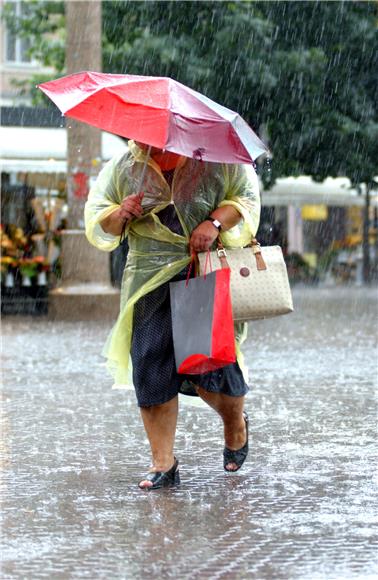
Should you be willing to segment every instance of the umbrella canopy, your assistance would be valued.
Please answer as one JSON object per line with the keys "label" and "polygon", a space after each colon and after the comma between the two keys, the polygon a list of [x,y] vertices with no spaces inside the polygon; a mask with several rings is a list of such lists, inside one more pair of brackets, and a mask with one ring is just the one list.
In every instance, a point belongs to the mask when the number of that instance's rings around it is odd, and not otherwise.
{"label": "umbrella canopy", "polygon": [[236,113],[218,104],[201,94],[170,78],[112,74],[92,72],[81,72],[38,85],[41,90],[54,102],[64,115],[89,124],[106,131],[182,155],[211,162],[234,163],[251,163],[262,154],[267,152],[267,148],[242,118]]}

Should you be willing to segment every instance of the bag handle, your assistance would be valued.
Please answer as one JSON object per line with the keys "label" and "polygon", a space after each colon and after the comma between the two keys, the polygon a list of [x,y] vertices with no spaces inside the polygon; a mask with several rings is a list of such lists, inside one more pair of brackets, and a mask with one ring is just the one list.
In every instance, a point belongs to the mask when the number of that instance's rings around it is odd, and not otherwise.
{"label": "bag handle", "polygon": [[[197,253],[193,251],[191,255],[191,259],[188,270],[186,280],[186,287],[188,287],[190,277],[193,269],[194,264],[194,277],[197,277],[199,273],[199,266],[198,257]],[[212,266],[210,248],[206,253],[206,257],[204,269],[204,278],[206,279],[207,270],[208,264],[210,267],[210,273],[212,273]]]}
{"label": "bag handle", "polygon": [[[261,246],[259,242],[258,242],[256,238],[252,238],[251,243],[246,247],[251,247],[253,253],[255,257],[256,261],[257,270],[263,271],[267,269],[267,267],[261,252]],[[227,261],[227,254],[225,249],[221,241],[220,236],[218,236],[217,241],[217,254],[219,259],[221,263],[221,268],[229,268],[229,265]]]}
{"label": "bag handle", "polygon": [[194,276],[195,278],[198,274],[198,258],[196,253],[192,251],[191,257],[191,261],[190,261],[186,279],[186,283],[185,286],[188,287],[190,277],[192,272],[193,266],[194,264]]}
{"label": "bag handle", "polygon": [[218,236],[216,242],[217,240],[217,254],[221,264],[222,269],[226,268],[230,269],[230,267],[227,260],[227,254],[222,242],[220,238],[220,236]]}

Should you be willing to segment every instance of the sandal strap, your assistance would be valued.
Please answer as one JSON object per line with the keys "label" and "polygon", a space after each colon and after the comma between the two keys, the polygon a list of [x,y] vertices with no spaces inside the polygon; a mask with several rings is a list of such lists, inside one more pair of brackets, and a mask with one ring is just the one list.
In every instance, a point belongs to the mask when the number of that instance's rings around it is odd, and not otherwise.
{"label": "sandal strap", "polygon": [[[243,417],[245,422],[246,432],[246,442],[243,447],[237,450],[232,450],[226,447],[225,447],[223,451],[224,463],[224,467],[226,471],[230,471],[234,472],[241,468],[248,454],[249,448],[249,420],[248,415],[244,410]],[[234,463],[238,466],[236,470],[227,470],[226,467],[229,463]]]}
{"label": "sandal strap", "polygon": [[172,467],[168,471],[164,472],[160,471],[154,472],[150,472],[140,481],[149,481],[154,485],[145,487],[145,489],[154,489],[177,484],[179,483],[179,478],[178,461],[175,457],[175,461]]}
{"label": "sandal strap", "polygon": [[238,450],[232,450],[226,447],[225,446],[223,453],[225,466],[229,463],[234,463],[240,467],[241,467],[246,458],[248,454],[248,441],[244,446]]}

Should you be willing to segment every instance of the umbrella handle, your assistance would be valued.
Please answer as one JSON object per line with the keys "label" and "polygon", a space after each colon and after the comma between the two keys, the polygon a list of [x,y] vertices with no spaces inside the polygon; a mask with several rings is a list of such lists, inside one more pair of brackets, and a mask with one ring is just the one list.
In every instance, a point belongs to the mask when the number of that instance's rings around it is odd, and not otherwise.
{"label": "umbrella handle", "polygon": [[148,148],[142,171],[138,189],[138,194],[142,189],[142,188],[146,172],[149,159],[150,159],[150,155],[152,146],[150,145]]}
{"label": "umbrella handle", "polygon": [[[150,145],[149,144],[148,148],[142,171],[138,188],[138,194],[142,189],[142,188],[147,168],[148,162],[150,158],[150,155],[152,146]],[[125,239],[125,233],[127,221],[125,221],[122,230],[120,237],[120,245]]]}

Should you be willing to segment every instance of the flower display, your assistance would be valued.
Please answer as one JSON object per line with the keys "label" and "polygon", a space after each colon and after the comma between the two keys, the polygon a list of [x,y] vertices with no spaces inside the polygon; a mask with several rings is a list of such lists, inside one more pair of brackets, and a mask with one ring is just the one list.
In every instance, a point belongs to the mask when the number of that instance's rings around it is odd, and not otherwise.
{"label": "flower display", "polygon": [[24,258],[19,261],[19,269],[23,277],[32,278],[36,277],[37,271],[37,264],[30,258]]}
{"label": "flower display", "polygon": [[16,259],[10,256],[1,256],[0,261],[1,272],[2,274],[6,274],[10,269],[15,268],[17,267],[18,263]]}
{"label": "flower display", "polygon": [[64,226],[64,214],[65,208],[63,199],[51,199],[45,200],[35,196],[29,203],[33,211],[33,216],[23,220],[26,225],[25,230],[17,224],[0,224],[0,245],[1,251],[0,268],[1,290],[2,288],[1,309],[2,314],[46,314],[48,309],[48,296],[49,290],[61,275],[61,271],[59,259],[61,242],[61,230]]}
{"label": "flower display", "polygon": [[[48,258],[41,254],[33,255],[36,249],[40,249],[34,238],[34,234],[30,237],[26,236],[22,228],[11,225],[6,228],[0,225],[0,232],[1,258],[0,264],[1,268],[1,278],[2,284],[9,284],[10,277],[8,275],[8,282],[6,282],[8,273],[14,279],[18,272],[21,276],[23,281],[23,285],[29,285],[38,280],[38,284],[46,285],[47,281],[47,276],[51,269]],[[43,242],[42,249],[47,249]]]}

